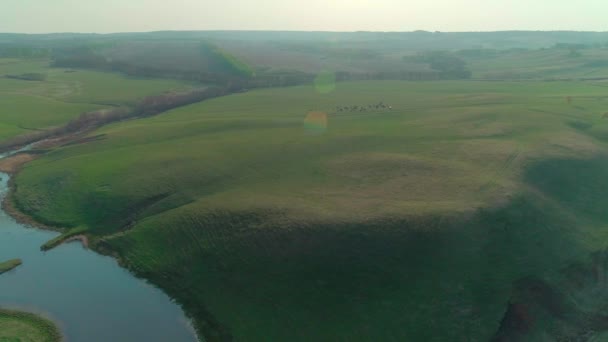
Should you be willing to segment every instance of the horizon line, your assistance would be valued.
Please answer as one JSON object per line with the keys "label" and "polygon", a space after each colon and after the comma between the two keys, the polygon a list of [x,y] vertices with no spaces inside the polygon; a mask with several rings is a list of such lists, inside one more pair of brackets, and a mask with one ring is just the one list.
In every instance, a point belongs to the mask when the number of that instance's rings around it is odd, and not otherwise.
{"label": "horizon line", "polygon": [[136,33],[139,34],[162,33],[183,33],[212,32],[216,33],[221,32],[227,32],[244,33],[248,32],[265,33],[279,33],[283,32],[290,33],[325,33],[348,34],[374,33],[385,34],[423,33],[437,34],[440,33],[451,33],[455,34],[462,33],[503,33],[508,32],[531,33],[552,33],[559,32],[564,33],[568,32],[573,33],[608,33],[608,31],[580,30],[566,30],[562,29],[550,30],[515,29],[503,30],[471,31],[441,31],[437,30],[433,31],[427,30],[397,31],[373,31],[367,30],[345,31],[321,30],[300,30],[260,29],[226,29],[178,30],[167,29],[168,30],[137,31],[96,32],[60,31],[32,33],[20,32],[0,32],[0,35],[63,35],[72,34],[95,35],[105,35],[128,34]]}

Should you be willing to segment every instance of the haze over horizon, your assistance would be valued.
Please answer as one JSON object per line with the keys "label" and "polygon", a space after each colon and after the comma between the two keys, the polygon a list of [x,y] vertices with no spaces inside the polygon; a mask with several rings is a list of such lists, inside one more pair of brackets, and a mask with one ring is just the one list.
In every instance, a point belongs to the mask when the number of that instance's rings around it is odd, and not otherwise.
{"label": "haze over horizon", "polygon": [[52,3],[41,0],[7,0],[0,13],[0,32],[31,33],[76,32],[104,33],[173,30],[250,30],[331,31],[411,31],[418,30],[462,32],[469,31],[540,30],[608,31],[608,26],[604,17],[608,4],[605,0],[559,1],[558,5],[555,0],[538,0],[533,3],[525,0],[513,0],[507,4],[498,0],[465,0],[455,1],[445,0],[411,1],[407,3],[397,0],[362,0],[358,1],[340,0],[311,0],[307,1],[283,0],[226,0],[219,3],[205,3],[198,0],[182,0],[174,3],[158,0],[109,0],[102,2],[95,0],[56,0]]}

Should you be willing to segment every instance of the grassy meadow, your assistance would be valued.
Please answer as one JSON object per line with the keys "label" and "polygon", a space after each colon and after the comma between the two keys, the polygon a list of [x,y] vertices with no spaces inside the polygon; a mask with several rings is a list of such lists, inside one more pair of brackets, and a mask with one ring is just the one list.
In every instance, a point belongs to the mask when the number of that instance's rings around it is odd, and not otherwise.
{"label": "grassy meadow", "polygon": [[[122,106],[132,106],[146,96],[155,95],[168,91],[192,88],[188,83],[169,80],[143,79],[129,78],[119,74],[49,67],[50,60],[44,59],[18,59],[0,58],[0,106],[1,110],[0,123],[0,141],[33,131],[45,129],[63,124],[84,112],[104,108]],[[19,75],[31,73],[44,75],[45,79],[41,81],[32,81],[9,78],[5,75]]]}
{"label": "grassy meadow", "polygon": [[[183,305],[207,340],[266,341],[488,341],[500,328],[516,281],[525,276],[551,277],[572,262],[606,247],[606,223],[603,209],[608,131],[608,96],[605,82],[411,82],[371,81],[340,84],[320,92],[311,86],[257,90],[185,106],[151,118],[115,123],[95,131],[96,140],[57,148],[25,166],[16,178],[15,206],[41,222],[89,233],[95,248],[118,255],[128,267],[160,286]],[[383,102],[385,108],[340,112],[337,107],[374,105]]]}

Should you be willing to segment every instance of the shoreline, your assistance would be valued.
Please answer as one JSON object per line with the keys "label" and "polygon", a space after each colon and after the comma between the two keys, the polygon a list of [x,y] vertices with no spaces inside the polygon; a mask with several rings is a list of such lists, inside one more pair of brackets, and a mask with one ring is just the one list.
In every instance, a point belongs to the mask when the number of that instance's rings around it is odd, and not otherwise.
{"label": "shoreline", "polygon": [[205,340],[205,323],[198,323],[195,317],[199,316],[198,312],[200,308],[191,307],[192,311],[187,310],[187,300],[181,301],[175,296],[171,295],[171,287],[163,288],[160,281],[153,282],[153,277],[146,277],[145,273],[135,267],[113,249],[104,240],[104,236],[87,236],[86,231],[79,231],[71,236],[69,229],[38,221],[35,216],[20,210],[14,201],[16,188],[15,178],[21,170],[24,165],[44,155],[51,149],[79,142],[84,143],[88,142],[90,133],[110,123],[128,120],[135,120],[161,114],[174,109],[220,97],[227,96],[240,91],[232,90],[228,87],[212,88],[207,87],[202,90],[189,92],[170,99],[170,107],[156,105],[145,107],[146,100],[159,98],[157,97],[147,97],[129,112],[115,112],[109,121],[105,116],[98,117],[99,111],[85,113],[62,126],[55,127],[38,135],[25,135],[11,139],[8,144],[0,144],[0,154],[4,155],[0,160],[3,164],[3,168],[10,177],[7,183],[7,191],[1,202],[0,207],[9,216],[17,222],[27,227],[57,232],[62,234],[40,246],[43,251],[48,247],[52,248],[67,242],[76,235],[85,236],[77,238],[82,242],[84,247],[100,255],[109,256],[116,260],[119,267],[125,269],[134,277],[144,281],[160,290],[179,306],[189,322],[188,326],[192,328],[194,339],[199,342]]}
{"label": "shoreline", "polygon": [[23,264],[21,263],[23,263],[21,259],[11,259],[13,260],[4,261],[0,261],[0,275],[11,271],[17,268]]}
{"label": "shoreline", "polygon": [[40,246],[42,251],[50,243],[59,241],[54,247],[70,241],[74,236],[79,235],[85,238],[78,237],[84,247],[98,254],[111,257],[117,261],[118,266],[128,271],[132,276],[145,282],[159,289],[180,307],[188,321],[188,326],[192,328],[194,339],[199,342],[206,340],[205,324],[199,324],[195,318],[200,308],[191,308],[192,311],[187,310],[187,301],[183,302],[171,294],[171,289],[162,287],[159,282],[153,282],[153,278],[145,276],[145,272],[138,269],[131,264],[106,243],[103,236],[88,236],[83,232],[67,236],[69,229],[38,221],[34,216],[20,210],[13,199],[16,189],[15,178],[21,170],[24,165],[40,157],[52,149],[81,141],[86,143],[88,134],[110,123],[128,120],[133,120],[158,115],[173,109],[219,97],[230,95],[235,92],[224,88],[211,89],[207,87],[194,102],[190,99],[177,99],[170,108],[154,107],[147,112],[133,112],[126,117],[118,116],[108,121],[80,122],[82,118],[76,118],[63,126],[55,127],[50,134],[43,134],[39,136],[23,136],[11,144],[0,146],[0,154],[5,154],[1,159],[6,174],[10,177],[7,183],[7,191],[0,204],[0,209],[17,222],[27,227],[56,232],[62,234]]}
{"label": "shoreline", "polygon": [[64,341],[64,337],[60,330],[59,325],[48,318],[38,314],[30,312],[20,311],[0,308],[0,323],[3,319],[8,321],[12,320],[27,325],[45,335],[46,335],[46,340],[54,342],[59,342]]}
{"label": "shoreline", "polygon": [[32,228],[56,232],[60,233],[63,231],[61,228],[45,224],[24,213],[17,208],[12,200],[12,196],[15,190],[14,179],[16,173],[7,173],[10,177],[7,185],[8,189],[0,205],[0,209],[4,211],[4,212],[18,223]]}
{"label": "shoreline", "polygon": [[[111,257],[117,262],[118,266],[128,271],[132,276],[145,282],[157,288],[166,295],[179,306],[188,320],[188,326],[192,329],[195,340],[199,342],[205,341],[204,337],[205,335],[201,328],[199,328],[193,316],[185,309],[185,305],[167,291],[144,276],[137,269],[131,265],[120,255],[103,243],[103,237],[91,238],[81,233],[76,235],[67,237],[52,248],[57,247],[65,243],[76,241],[80,241],[84,248],[88,249],[100,255]],[[43,223],[22,211],[16,206],[13,200],[16,189],[15,178],[25,164],[36,159],[43,154],[30,154],[32,158],[25,159],[15,167],[7,172],[0,170],[9,176],[6,193],[2,199],[0,205],[0,209],[13,219],[18,223],[30,228],[56,232],[62,234],[56,238],[61,238],[64,234],[69,233],[69,229],[59,227]],[[52,143],[59,141],[64,143],[79,137],[73,134],[65,137],[57,138],[55,141],[43,140],[30,145],[37,146],[42,145],[46,148],[54,147],[58,145]],[[8,160],[19,156],[19,153],[1,158],[0,161]],[[45,250],[43,244],[40,250]]]}

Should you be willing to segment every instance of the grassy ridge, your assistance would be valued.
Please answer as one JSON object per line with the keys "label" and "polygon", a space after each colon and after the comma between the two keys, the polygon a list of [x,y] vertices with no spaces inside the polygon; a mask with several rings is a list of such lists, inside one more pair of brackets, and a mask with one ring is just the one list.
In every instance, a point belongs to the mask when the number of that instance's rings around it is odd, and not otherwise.
{"label": "grassy ridge", "polygon": [[9,342],[18,341],[41,342],[58,342],[62,340],[61,334],[53,323],[36,315],[27,313],[0,309],[0,341],[5,341]]}
{"label": "grassy ridge", "polygon": [[[510,294],[512,280],[530,273],[545,272],[582,252],[573,242],[579,237],[570,230],[567,224],[544,214],[543,209],[533,206],[534,199],[519,199],[501,210],[478,213],[474,218],[450,217],[434,217],[419,219],[376,220],[366,223],[314,224],[304,221],[287,225],[268,217],[240,212],[194,214],[181,210],[163,219],[144,223],[131,233],[109,241],[140,274],[149,276],[182,301],[201,323],[208,338],[231,336],[237,340],[358,340],[410,340],[443,341],[450,337],[486,340],[497,330]],[[166,249],[167,244],[181,247],[179,252]]]}
{"label": "grassy ridge", "polygon": [[86,232],[86,230],[82,229],[75,228],[65,232],[57,237],[48,241],[44,244],[41,246],[41,250],[46,251],[50,250],[65,242],[69,239]]}
{"label": "grassy ridge", "polygon": [[7,261],[3,262],[0,262],[0,274],[5,273],[14,269],[22,264],[22,261],[19,259],[15,259]]}
{"label": "grassy ridge", "polygon": [[[510,298],[511,282],[529,274],[550,273],[602,246],[602,222],[584,214],[588,200],[553,192],[527,171],[532,163],[548,159],[596,158],[603,153],[608,123],[602,116],[608,106],[605,90],[601,83],[361,82],[340,84],[332,94],[320,94],[310,87],[252,91],[181,108],[153,118],[113,124],[94,132],[104,138],[62,147],[27,165],[16,178],[15,202],[19,208],[44,222],[66,227],[83,227],[98,238],[96,246],[119,254],[128,266],[163,287],[186,307],[208,340],[380,340],[488,340],[498,329]],[[383,101],[394,108],[362,112],[335,112],[336,106],[374,104]],[[328,113],[328,125],[311,131],[305,119],[310,110]]]}

